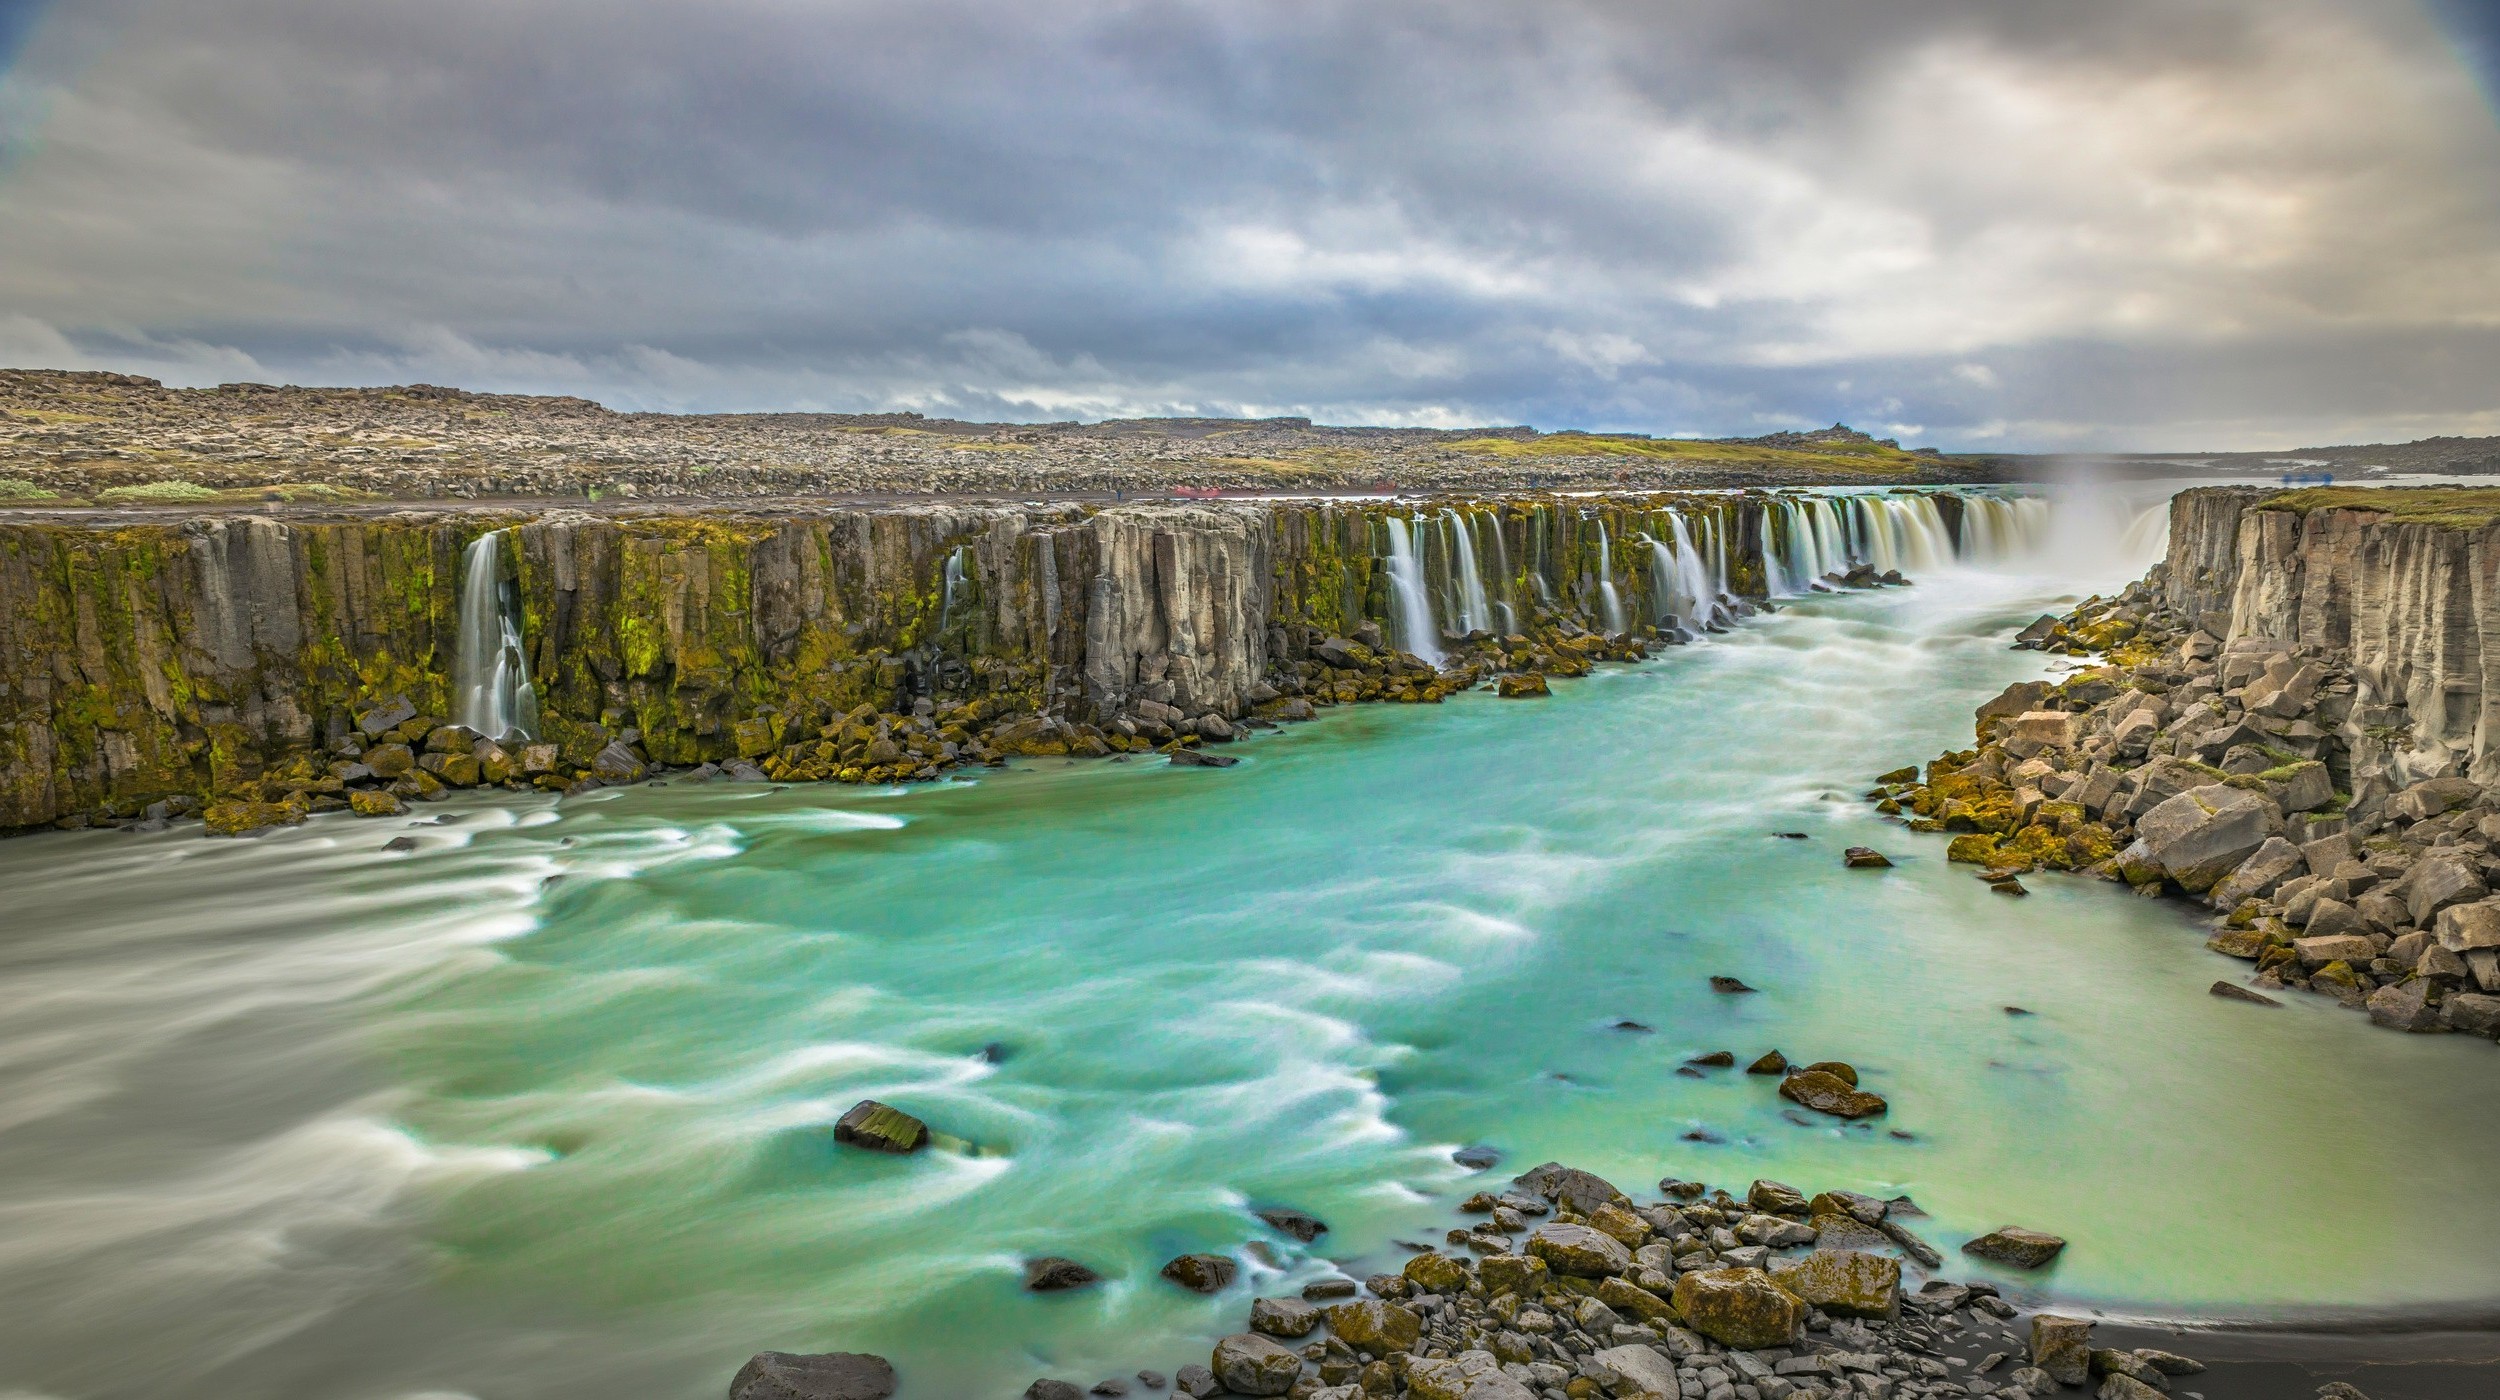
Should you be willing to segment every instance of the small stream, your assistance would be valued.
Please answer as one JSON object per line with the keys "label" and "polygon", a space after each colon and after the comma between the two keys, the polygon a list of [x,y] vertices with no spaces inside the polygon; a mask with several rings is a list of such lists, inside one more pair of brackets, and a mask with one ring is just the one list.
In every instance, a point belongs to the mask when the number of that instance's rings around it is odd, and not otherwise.
{"label": "small stream", "polygon": [[[1500,1177],[1555,1156],[1643,1187],[1663,1174],[1913,1194],[1941,1247],[2012,1222],[2072,1240],[2056,1269],[2007,1288],[2119,1313],[2266,1316],[2323,1308],[2434,1308],[2488,1299],[2500,1228],[2491,1044],[2390,1034],[2310,997],[2270,1012],[2205,994],[2241,966],[2207,953],[2190,909],[2043,875],[2010,902],[1857,800],[1874,773],[1968,742],[1971,706],[2043,665],[2004,638],[2073,591],[2053,577],[1935,567],[1910,589],[1819,597],[1536,701],[1357,707],[1241,746],[1236,769],[1047,762],[918,789],[666,787],[423,808],[420,823],[326,819],[250,842],[95,831],[1,842],[0,1395],[86,1400],[712,1399],[753,1350],[872,1349],[896,1359],[909,1400],[1015,1395],[1038,1373],[1082,1380],[1198,1359],[1258,1292],[1393,1263],[1483,1181],[1451,1164],[1459,1145],[1500,1148]],[[1765,1078],[1674,1073],[1700,1051],[1852,1060],[1894,1110],[1868,1126],[1794,1121]],[[868,1095],[926,1117],[937,1149],[901,1160],[838,1148],[832,1120]],[[1201,1248],[1241,1253],[1243,1283],[1210,1301],[1157,1280],[1163,1259]],[[1075,1296],[1023,1295],[1017,1261],[1044,1252],[1086,1260],[1111,1282]],[[1308,1209],[1333,1227],[1308,1247],[1257,1224],[1261,1205]],[[1849,844],[1891,852],[1892,872],[1844,871]],[[1741,975],[1759,995],[1713,995],[1715,973]],[[2100,587],[2134,572],[2102,557]]]}

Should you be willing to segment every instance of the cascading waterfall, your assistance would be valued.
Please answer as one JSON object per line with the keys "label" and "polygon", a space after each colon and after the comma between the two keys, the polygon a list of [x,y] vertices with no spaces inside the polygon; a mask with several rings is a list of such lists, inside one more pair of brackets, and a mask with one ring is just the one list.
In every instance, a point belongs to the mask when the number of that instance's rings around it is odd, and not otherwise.
{"label": "cascading waterfall", "polygon": [[1610,543],[1603,516],[1596,518],[1600,556],[1598,563],[1598,584],[1603,610],[1605,628],[1610,635],[1620,635],[1629,630],[1620,597],[1611,573]]}
{"label": "cascading waterfall", "polygon": [[1457,620],[1458,631],[1465,633],[1491,629],[1494,621],[1492,608],[1482,577],[1465,513],[1453,509],[1444,513],[1450,529],[1456,566],[1454,576],[1459,597]]}
{"label": "cascading waterfall", "polygon": [[1502,595],[1493,604],[1502,632],[1506,635],[1517,634],[1519,629],[1516,611],[1511,600],[1514,592],[1513,575],[1507,556],[1506,535],[1500,516],[1496,515],[1489,531],[1495,558],[1496,575]]}
{"label": "cascading waterfall", "polygon": [[516,590],[501,578],[501,539],[504,531],[485,533],[465,549],[459,611],[460,622],[453,669],[454,721],[496,741],[534,739],[539,720],[537,701],[522,646],[520,607]]}
{"label": "cascading waterfall", "polygon": [[958,546],[948,557],[944,570],[941,614],[938,629],[942,634],[949,625],[959,596],[967,587],[967,561],[970,551],[968,546]]}
{"label": "cascading waterfall", "polygon": [[1385,518],[1389,552],[1387,571],[1397,615],[1398,646],[1438,667],[1443,658],[1428,591],[1428,584],[1410,537],[1408,520],[1393,515]]}

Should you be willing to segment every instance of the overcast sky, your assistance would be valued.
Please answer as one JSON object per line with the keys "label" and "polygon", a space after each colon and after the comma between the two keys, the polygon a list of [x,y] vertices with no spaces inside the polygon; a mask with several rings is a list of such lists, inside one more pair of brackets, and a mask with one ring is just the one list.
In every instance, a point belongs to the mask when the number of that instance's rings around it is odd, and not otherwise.
{"label": "overcast sky", "polygon": [[1505,0],[62,0],[0,8],[0,364],[120,368],[180,382],[435,383],[590,396],[617,407],[895,409],[993,419],[1298,413],[1333,422],[1568,426],[1714,435],[1846,421],[1945,448],[2258,447],[2500,430],[2500,137],[2475,56],[2490,54],[2492,0]]}

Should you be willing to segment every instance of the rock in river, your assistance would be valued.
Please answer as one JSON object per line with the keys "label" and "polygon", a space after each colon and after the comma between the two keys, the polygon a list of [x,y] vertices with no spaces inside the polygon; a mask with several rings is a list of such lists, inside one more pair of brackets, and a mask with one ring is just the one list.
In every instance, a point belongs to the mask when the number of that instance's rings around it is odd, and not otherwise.
{"label": "rock in river", "polygon": [[1550,688],[1544,675],[1540,673],[1528,672],[1502,675],[1497,682],[1497,698],[1528,698],[1543,697],[1550,694]]}
{"label": "rock in river", "polygon": [[1744,994],[1753,993],[1758,990],[1751,987],[1738,978],[1731,976],[1715,975],[1708,978],[1712,991],[1724,994]]}
{"label": "rock in river", "polygon": [[1239,1395],[1261,1397],[1286,1395],[1299,1377],[1303,1358],[1266,1337],[1244,1332],[1223,1338],[1214,1346],[1210,1369],[1227,1390]]}
{"label": "rock in river", "polygon": [[1171,766],[1199,766],[1215,768],[1226,768],[1237,765],[1241,760],[1236,756],[1208,753],[1188,746],[1172,749],[1169,760]]}
{"label": "rock in river", "polygon": [[1835,1075],[1824,1071],[1810,1070],[1789,1076],[1782,1081],[1779,1091],[1782,1096],[1812,1110],[1844,1118],[1855,1119],[1880,1115],[1889,1110],[1886,1101],[1876,1095],[1858,1090]]}
{"label": "rock in river", "polygon": [[2032,1365],[2047,1373],[2053,1380],[2062,1385],[2083,1385],[2088,1378],[2089,1336],[2093,1324],[2089,1321],[2043,1313],[2032,1318],[2029,1358]]}
{"label": "rock in river", "polygon": [[1328,1326],[1337,1339],[1354,1348],[1373,1352],[1376,1356],[1411,1350],[1421,1338],[1421,1317],[1407,1308],[1383,1300],[1366,1300],[1332,1306],[1326,1312]]}
{"label": "rock in river", "polygon": [[1766,1075],[1783,1075],[1789,1067],[1789,1063],[1781,1051],[1774,1048],[1749,1065],[1746,1070],[1747,1074]]}
{"label": "rock in river", "polygon": [[1887,857],[1872,848],[1864,847],[1849,847],[1843,851],[1845,867],[1857,869],[1891,868],[1893,864]]}
{"label": "rock in river", "polygon": [[1087,1286],[1100,1281],[1101,1276],[1091,1268],[1075,1261],[1055,1256],[1046,1256],[1026,1261],[1024,1285],[1027,1290],[1037,1292],[1063,1291]]}
{"label": "rock in river", "polygon": [[2282,1005],[2278,1001],[2263,994],[2224,980],[2216,980],[2209,989],[2209,993],[2216,997],[2272,1007]]}
{"label": "rock in river", "polygon": [[889,1400],[898,1385],[893,1367],[885,1358],[871,1354],[849,1353],[801,1354],[765,1352],[754,1355],[737,1373],[729,1385],[729,1400]]}
{"label": "rock in river", "polygon": [[1782,1263],[1771,1270],[1771,1279],[1801,1300],[1834,1315],[1876,1319],[1890,1318],[1897,1310],[1902,1269],[1900,1261],[1887,1256],[1850,1250],[1820,1250],[1792,1263]]}
{"label": "rock in river", "polygon": [[916,1151],[926,1144],[928,1133],[926,1125],[915,1117],[873,1100],[863,1100],[848,1111],[836,1122],[834,1135],[837,1142],[882,1152],[902,1154]]}
{"label": "rock in river", "polygon": [[1300,1298],[1263,1297],[1254,1300],[1250,1315],[1250,1330],[1269,1336],[1288,1338],[1299,1338],[1309,1335],[1320,1323],[1320,1310]]}
{"label": "rock in river", "polygon": [[1160,1276],[1193,1292],[1212,1295],[1230,1284],[1237,1274],[1237,1266],[1234,1260],[1222,1255],[1200,1253],[1178,1256],[1160,1269]]}
{"label": "rock in river", "polygon": [[1328,1226],[1316,1217],[1301,1211],[1288,1208],[1269,1208],[1256,1211],[1258,1218],[1273,1228],[1304,1243],[1311,1243],[1328,1230]]}
{"label": "rock in river", "polygon": [[2033,1269],[2043,1267],[2055,1259],[2065,1246],[2066,1240],[2050,1234],[2009,1226],[1974,1239],[1963,1246],[1963,1252],[1984,1259],[2018,1268]]}

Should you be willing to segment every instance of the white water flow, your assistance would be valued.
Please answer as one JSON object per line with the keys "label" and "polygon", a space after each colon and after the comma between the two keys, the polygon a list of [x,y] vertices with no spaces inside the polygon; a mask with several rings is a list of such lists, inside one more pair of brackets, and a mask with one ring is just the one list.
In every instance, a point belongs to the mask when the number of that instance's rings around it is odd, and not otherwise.
{"label": "white water flow", "polygon": [[500,540],[503,532],[489,532],[466,547],[459,610],[460,624],[454,659],[455,722],[496,740],[534,738],[538,723],[538,706],[523,653],[518,600],[507,596],[501,576]]}
{"label": "white water flow", "polygon": [[1396,615],[1397,643],[1404,650],[1437,666],[1444,659],[1431,609],[1428,585],[1413,545],[1408,521],[1392,515],[1384,519],[1389,547],[1388,573]]}
{"label": "white water flow", "polygon": [[[1494,614],[1480,569],[1472,536],[1464,513],[1453,509],[1444,513],[1451,532],[1455,568],[1453,572],[1459,597],[1458,628],[1462,633],[1490,630],[1494,627]],[[1493,532],[1499,534],[1497,521]]]}
{"label": "white water flow", "polygon": [[1519,626],[1516,611],[1511,601],[1514,591],[1514,576],[1508,559],[1504,531],[1500,518],[1496,515],[1488,532],[1493,549],[1497,581],[1501,596],[1493,603],[1500,629],[1506,635],[1518,634]]}
{"label": "white water flow", "polygon": [[958,546],[948,557],[944,569],[941,614],[938,631],[944,632],[950,623],[960,594],[965,590],[967,583],[966,560],[969,554],[969,546]]}
{"label": "white water flow", "polygon": [[1959,496],[1963,516],[1958,541],[1934,495],[1922,493],[1886,496],[1790,497],[1772,507],[1779,528],[1765,549],[1766,586],[1771,596],[1792,596],[1824,589],[1823,579],[1864,564],[1880,572],[1898,569],[1913,575],[1963,564],[1997,564],[2032,557],[2050,540],[2051,503],[2034,497]]}
{"label": "white water flow", "polygon": [[1674,550],[1675,607],[1678,618],[1689,631],[1699,633],[1718,621],[1719,581],[1709,573],[1680,512],[1671,512],[1669,518]]}
{"label": "white water flow", "polygon": [[1610,543],[1604,520],[1600,518],[1596,521],[1600,553],[1598,564],[1598,583],[1602,604],[1604,625],[1609,635],[1621,635],[1629,629],[1618,590],[1613,580],[1611,569]]}

